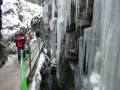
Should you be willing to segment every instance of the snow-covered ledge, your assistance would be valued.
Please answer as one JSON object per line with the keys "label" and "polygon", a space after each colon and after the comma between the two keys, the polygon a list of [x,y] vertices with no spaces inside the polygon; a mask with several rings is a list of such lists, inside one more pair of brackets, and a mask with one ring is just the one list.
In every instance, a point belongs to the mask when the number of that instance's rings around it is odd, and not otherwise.
{"label": "snow-covered ledge", "polygon": [[40,72],[41,68],[42,68],[43,64],[45,61],[45,56],[43,52],[42,52],[38,60],[37,67],[37,68],[33,77],[32,87],[31,90],[38,90],[40,88],[40,84],[42,79]]}

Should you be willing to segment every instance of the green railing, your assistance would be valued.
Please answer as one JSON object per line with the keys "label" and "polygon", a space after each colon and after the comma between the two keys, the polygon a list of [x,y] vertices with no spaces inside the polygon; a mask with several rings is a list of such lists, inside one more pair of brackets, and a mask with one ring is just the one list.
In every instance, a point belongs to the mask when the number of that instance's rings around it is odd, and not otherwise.
{"label": "green railing", "polygon": [[[26,76],[25,75],[25,71],[28,67],[30,70],[30,74],[32,69],[31,68],[31,63],[35,57],[38,52],[36,52],[33,56],[32,58],[31,53],[32,55],[34,51],[38,48],[39,48],[39,54],[40,52],[40,43],[42,39],[43,41],[43,37],[42,35],[40,39],[39,37],[39,42],[38,42],[36,47],[31,51],[31,46],[36,42],[34,42],[30,45],[29,45],[27,49],[28,49],[29,53],[27,57],[25,58],[24,59],[23,52],[25,50],[26,52],[26,47],[25,49],[22,50],[21,51],[21,57],[20,70],[20,90],[28,90],[27,87]],[[27,58],[28,59],[29,57],[29,63],[25,69],[24,62]]]}

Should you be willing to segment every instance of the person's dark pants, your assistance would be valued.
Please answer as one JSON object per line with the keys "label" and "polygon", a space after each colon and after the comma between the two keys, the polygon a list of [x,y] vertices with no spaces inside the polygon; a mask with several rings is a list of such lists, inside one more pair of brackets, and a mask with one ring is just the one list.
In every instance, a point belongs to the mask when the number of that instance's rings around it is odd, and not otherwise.
{"label": "person's dark pants", "polygon": [[23,49],[24,49],[24,48],[17,48],[18,54],[18,61],[21,61],[21,51],[22,49],[23,50],[23,54],[24,59],[26,56],[25,50],[24,51]]}

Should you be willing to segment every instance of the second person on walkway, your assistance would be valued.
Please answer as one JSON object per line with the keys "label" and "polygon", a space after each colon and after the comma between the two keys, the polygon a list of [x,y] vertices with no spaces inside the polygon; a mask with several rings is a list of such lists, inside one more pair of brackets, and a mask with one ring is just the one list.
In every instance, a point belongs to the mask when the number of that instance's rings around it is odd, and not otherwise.
{"label": "second person on walkway", "polygon": [[37,33],[35,33],[37,41],[37,44],[39,42],[40,34],[40,32],[38,28],[36,32]]}

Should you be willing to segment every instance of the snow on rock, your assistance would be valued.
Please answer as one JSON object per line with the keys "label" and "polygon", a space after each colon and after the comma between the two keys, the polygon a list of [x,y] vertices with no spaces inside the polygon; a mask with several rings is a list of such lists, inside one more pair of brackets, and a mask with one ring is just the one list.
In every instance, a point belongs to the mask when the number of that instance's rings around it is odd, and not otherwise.
{"label": "snow on rock", "polygon": [[5,64],[4,68],[6,68],[10,66],[14,63],[17,58],[17,55],[9,54],[7,58],[8,58],[8,60]]}
{"label": "snow on rock", "polygon": [[29,2],[27,2],[23,0],[18,0],[20,1],[14,0],[6,0],[3,2],[2,9],[2,14],[3,12],[2,19],[2,26],[4,30],[4,28],[15,27],[19,27],[23,26],[26,27],[30,27],[30,24],[31,20],[34,16],[35,15],[36,17],[36,13],[38,15],[39,13],[41,18],[42,16],[42,6],[36,5],[38,4],[33,4]]}
{"label": "snow on rock", "polygon": [[31,90],[37,90],[41,87],[38,85],[40,85],[42,78],[40,73],[41,67],[42,69],[43,64],[45,61],[45,56],[42,52],[41,54],[37,64],[37,68],[34,75],[32,85]]}

